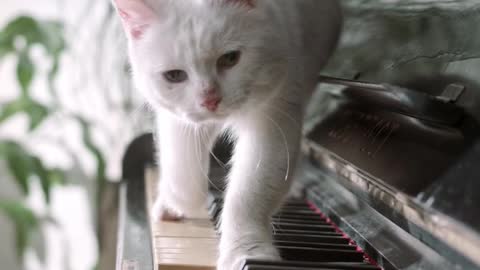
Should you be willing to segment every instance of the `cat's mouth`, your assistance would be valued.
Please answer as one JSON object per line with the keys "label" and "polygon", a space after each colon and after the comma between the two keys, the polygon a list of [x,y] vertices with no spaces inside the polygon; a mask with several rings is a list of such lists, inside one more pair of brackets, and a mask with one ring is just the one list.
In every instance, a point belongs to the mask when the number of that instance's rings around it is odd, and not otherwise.
{"label": "cat's mouth", "polygon": [[183,118],[184,118],[188,121],[196,123],[216,122],[224,120],[228,117],[228,114],[224,112],[218,111],[217,112],[213,112],[195,113],[191,113],[187,112],[183,114]]}
{"label": "cat's mouth", "polygon": [[193,110],[187,111],[189,110],[180,111],[180,109],[177,110],[177,114],[181,116],[181,117],[189,122],[196,123],[216,122],[225,121],[229,117],[242,109],[247,99],[248,98],[244,97],[236,99],[232,102],[220,104],[217,110],[211,111],[207,109],[203,110]]}

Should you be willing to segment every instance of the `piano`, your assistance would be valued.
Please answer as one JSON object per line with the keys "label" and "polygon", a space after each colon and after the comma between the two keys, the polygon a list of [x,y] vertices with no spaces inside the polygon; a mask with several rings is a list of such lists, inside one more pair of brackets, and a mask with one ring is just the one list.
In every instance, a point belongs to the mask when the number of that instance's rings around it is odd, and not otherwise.
{"label": "piano", "polygon": [[[469,81],[458,77],[436,75],[432,77],[419,77],[403,82],[375,83],[343,80],[327,77],[319,78],[324,83],[345,85],[338,91],[326,91],[322,99],[323,114],[305,128],[301,157],[292,194],[272,220],[272,233],[283,259],[275,262],[246,260],[242,270],[276,270],[353,269],[357,270],[480,269],[480,88]],[[146,134],[133,141],[126,152],[123,162],[123,180],[120,195],[116,270],[189,269],[215,269],[216,246],[218,238],[216,226],[222,207],[222,179],[228,171],[212,158],[210,177],[212,181],[209,209],[210,219],[154,224],[150,222],[148,212],[153,196],[152,189],[158,172],[154,165],[153,135]],[[232,146],[219,143],[213,151],[221,161],[228,161]]]}

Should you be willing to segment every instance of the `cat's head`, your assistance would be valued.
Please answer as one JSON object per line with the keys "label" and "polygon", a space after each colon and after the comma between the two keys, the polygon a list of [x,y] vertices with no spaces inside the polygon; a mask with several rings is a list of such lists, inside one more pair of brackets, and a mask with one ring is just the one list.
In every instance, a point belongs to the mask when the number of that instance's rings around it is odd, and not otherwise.
{"label": "cat's head", "polygon": [[129,41],[129,52],[135,84],[152,106],[166,109],[178,116],[191,122],[200,122],[225,118],[233,114],[239,113],[268,99],[276,85],[285,74],[282,62],[282,44],[276,41],[277,32],[282,29],[270,29],[266,18],[262,0],[113,0],[120,16]]}

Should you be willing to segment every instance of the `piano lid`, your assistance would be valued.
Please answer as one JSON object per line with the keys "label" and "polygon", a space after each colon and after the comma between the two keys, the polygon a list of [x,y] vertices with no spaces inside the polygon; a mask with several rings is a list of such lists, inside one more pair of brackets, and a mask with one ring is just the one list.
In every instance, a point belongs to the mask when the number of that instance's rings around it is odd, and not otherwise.
{"label": "piano lid", "polygon": [[[393,83],[391,89],[375,89],[359,85],[326,95],[320,105],[329,109],[308,132],[304,146],[316,164],[337,176],[340,181],[346,184],[390,219],[445,256],[464,257],[480,266],[480,218],[477,213],[480,208],[480,196],[476,196],[480,187],[480,127],[478,123],[480,103],[480,89],[471,83],[458,77],[438,76],[417,78],[401,83]],[[465,86],[464,93],[455,96],[455,100],[441,102],[442,95],[451,95],[451,86]]]}

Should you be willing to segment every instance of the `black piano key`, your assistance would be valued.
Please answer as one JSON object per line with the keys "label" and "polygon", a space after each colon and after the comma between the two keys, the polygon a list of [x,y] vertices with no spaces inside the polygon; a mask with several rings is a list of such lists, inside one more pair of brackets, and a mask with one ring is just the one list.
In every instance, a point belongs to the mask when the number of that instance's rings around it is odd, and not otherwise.
{"label": "black piano key", "polygon": [[[272,218],[272,225],[274,244],[280,251],[283,261],[277,262],[250,261],[244,266],[243,270],[336,270],[381,270],[377,267],[365,262],[363,253],[358,251],[356,246],[350,244],[350,240],[342,234],[338,232],[336,228],[319,213],[312,209],[308,203],[302,200],[288,200],[279,211]],[[219,229],[221,213],[223,209],[223,197],[218,196],[209,200],[208,208],[211,218],[217,229]]]}
{"label": "black piano key", "polygon": [[276,211],[278,212],[274,213],[274,216],[291,215],[296,215],[313,216],[317,216],[321,218],[322,218],[322,216],[314,211],[309,209],[296,209],[292,210],[286,209],[284,212],[284,210]]}
{"label": "black piano key", "polygon": [[322,219],[303,219],[293,218],[277,217],[273,217],[272,220],[272,222],[278,222],[293,223],[297,224],[314,225],[320,225],[331,226],[331,224],[326,221]]}
{"label": "black piano key", "polygon": [[280,211],[295,211],[295,210],[299,211],[306,210],[304,211],[309,210],[313,211],[310,207],[309,205],[286,205],[281,208]]}
{"label": "black piano key", "polygon": [[223,204],[218,202],[217,202],[210,208],[214,208],[217,209],[218,208],[223,209]]}
{"label": "black piano key", "polygon": [[305,209],[301,210],[287,210],[283,211],[283,210],[276,213],[277,216],[288,215],[299,215],[312,216],[316,216],[321,217],[321,215],[314,211],[310,209]]}
{"label": "black piano key", "polygon": [[[273,215],[273,217],[278,218],[290,218],[306,220],[312,219],[319,220],[324,220],[324,218],[313,210],[305,209],[301,210],[295,210],[281,211]],[[209,208],[223,208],[223,204],[219,203],[215,203]]]}
{"label": "black piano key", "polygon": [[315,213],[311,213],[313,214],[276,214],[272,217],[283,219],[283,218],[288,219],[308,220],[315,220],[326,221],[324,218],[319,215]]}
{"label": "black piano key", "polygon": [[281,211],[279,211],[273,214],[276,215],[280,216],[283,215],[315,215],[320,217],[322,216],[313,211],[306,209],[296,209],[288,208],[290,209],[285,209]]}
{"label": "black piano key", "polygon": [[301,211],[310,212],[314,212],[316,211],[309,206],[308,205],[300,206],[296,205],[298,206],[285,206],[279,209],[278,212],[284,212]]}
{"label": "black piano key", "polygon": [[272,224],[273,225],[275,229],[288,230],[309,230],[327,232],[336,232],[335,228],[333,226],[324,224],[302,224],[287,222],[277,221],[273,221]]}
{"label": "black piano key", "polygon": [[211,195],[207,197],[207,206],[209,209],[212,205],[213,204],[218,202],[218,200],[219,199],[215,198],[215,196]]}
{"label": "black piano key", "polygon": [[207,204],[207,208],[209,209],[214,208],[219,206],[221,204],[216,200],[214,200],[212,201]]}
{"label": "black piano key", "polygon": [[298,201],[299,202],[303,202],[307,201],[303,198],[291,197],[289,197],[284,201],[288,202],[292,202],[290,201],[294,202]]}
{"label": "black piano key", "polygon": [[274,245],[277,246],[281,246],[300,247],[321,248],[326,249],[345,250],[356,251],[357,247],[353,245],[347,244],[330,244],[320,243],[308,242],[288,241],[274,241]]}
{"label": "black piano key", "polygon": [[221,211],[222,213],[223,208],[219,207],[215,208],[212,212],[212,219],[216,221],[218,221],[220,217]]}
{"label": "black piano key", "polygon": [[318,262],[364,262],[364,258],[362,253],[356,251],[338,250],[327,249],[311,248],[291,247],[287,247],[279,246],[278,248],[282,258],[288,261]]}
{"label": "black piano key", "polygon": [[214,202],[208,209],[209,216],[212,218],[213,218],[214,213],[218,207],[217,206]]}
{"label": "black piano key", "polygon": [[[272,221],[282,221],[286,220],[291,222],[295,220],[299,221],[298,223],[306,224],[311,223],[310,221],[320,222],[318,225],[330,225],[326,220],[317,213],[313,211],[308,209],[297,211],[286,211],[288,212],[283,211],[276,214],[272,217]],[[213,202],[209,208],[209,213],[213,220],[218,219],[218,215],[223,207],[223,204],[218,202]]]}
{"label": "black piano key", "polygon": [[367,263],[354,263],[332,262],[320,263],[304,262],[282,261],[281,262],[275,261],[246,260],[243,265],[242,270],[291,270],[297,270],[295,269],[304,270],[356,270],[382,270],[378,267]]}
{"label": "black piano key", "polygon": [[216,213],[217,209],[212,209],[214,210],[209,210],[209,212],[210,218],[213,224],[216,224],[217,220],[215,218]]}
{"label": "black piano key", "polygon": [[310,205],[305,202],[298,202],[296,203],[287,203],[282,206],[282,208],[302,208],[300,207],[310,208]]}
{"label": "black piano key", "polygon": [[214,218],[214,213],[215,215],[216,211],[218,211],[222,209],[222,207],[218,206],[220,205],[214,204],[213,206],[208,209],[210,214],[211,214],[211,218]]}
{"label": "black piano key", "polygon": [[[293,229],[295,228],[299,229],[301,225],[306,225],[304,229],[311,229],[325,231],[330,231],[334,232],[335,228],[331,227],[331,225],[319,216],[315,214],[316,215],[294,215],[272,216],[272,225],[276,228],[280,223],[285,223],[285,227],[281,227],[287,229],[288,226],[294,226],[289,228]],[[216,225],[221,214],[222,207],[216,206],[209,209],[209,214]]]}
{"label": "black piano key", "polygon": [[287,198],[285,201],[285,203],[307,203],[307,201],[305,199],[301,198]]}
{"label": "black piano key", "polygon": [[[318,270],[331,270],[333,269],[331,268],[308,268],[296,266],[290,266],[286,267],[282,266],[264,265],[249,265],[245,267],[244,266],[243,270],[313,270],[311,269]],[[337,270],[338,269],[334,269],[332,270]]]}
{"label": "black piano key", "polygon": [[333,232],[318,231],[304,230],[284,230],[276,228],[274,230],[274,235],[277,234],[286,234],[305,235],[310,235],[329,236],[333,236],[342,237],[343,235],[344,234]]}
{"label": "black piano key", "polygon": [[311,235],[303,234],[304,235],[292,234],[286,234],[280,233],[278,234],[274,234],[273,236],[274,240],[279,241],[291,241],[306,242],[308,243],[313,242],[317,243],[334,244],[341,244],[348,245],[350,241],[344,237],[334,236]]}
{"label": "black piano key", "polygon": [[284,203],[285,204],[296,203],[300,203],[298,204],[302,203],[307,204],[309,203],[304,199],[289,198],[285,200]]}
{"label": "black piano key", "polygon": [[283,265],[257,265],[253,264],[255,265],[247,265],[242,268],[242,270],[381,270],[381,268],[376,267],[378,268],[364,267],[368,265],[352,265],[352,267],[348,267],[348,268],[340,266],[330,265],[324,266],[320,265],[316,266]]}
{"label": "black piano key", "polygon": [[281,213],[314,213],[318,215],[319,215],[317,212],[309,207],[284,207],[282,208],[281,208],[276,212]]}

